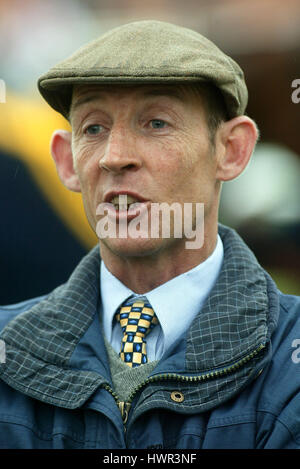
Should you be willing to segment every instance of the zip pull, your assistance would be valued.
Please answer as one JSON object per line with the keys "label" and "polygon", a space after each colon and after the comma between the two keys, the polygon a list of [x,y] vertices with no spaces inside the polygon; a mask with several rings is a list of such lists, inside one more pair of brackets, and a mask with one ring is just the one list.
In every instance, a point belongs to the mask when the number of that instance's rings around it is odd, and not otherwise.
{"label": "zip pull", "polygon": [[120,410],[124,426],[127,423],[129,411],[132,403],[128,402],[119,401],[118,405]]}

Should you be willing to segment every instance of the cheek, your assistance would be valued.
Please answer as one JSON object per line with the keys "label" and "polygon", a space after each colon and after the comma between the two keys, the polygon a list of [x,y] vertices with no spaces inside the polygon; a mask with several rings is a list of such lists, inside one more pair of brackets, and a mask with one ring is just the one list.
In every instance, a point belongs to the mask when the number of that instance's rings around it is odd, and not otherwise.
{"label": "cheek", "polygon": [[172,198],[181,201],[189,202],[196,201],[209,203],[214,191],[215,183],[215,168],[214,159],[210,149],[204,145],[188,145],[184,147],[173,148],[168,160],[161,163],[165,171],[161,171],[161,177],[165,176],[166,185]]}
{"label": "cheek", "polygon": [[93,156],[93,151],[89,148],[82,148],[77,148],[77,149],[74,155],[76,163],[76,172],[78,176],[80,183],[81,189],[82,199],[86,213],[90,222],[95,219],[96,214],[97,196],[97,189],[99,186],[98,182],[99,176],[99,170],[98,159]]}
{"label": "cheek", "polygon": [[180,180],[184,181],[188,177],[189,177],[194,170],[199,164],[199,155],[194,152],[190,145],[186,144],[185,145],[181,142],[175,142],[175,145],[171,142],[163,145],[156,154],[156,158],[153,158],[154,164],[156,163],[156,170],[161,171],[161,175],[169,174],[169,180],[165,182],[171,183],[173,179],[179,182]]}
{"label": "cheek", "polygon": [[158,144],[151,147],[148,146],[148,154],[147,156],[152,165],[161,170],[165,174],[168,172],[173,175],[177,174],[181,174],[188,169],[189,164],[188,151],[188,146],[183,144],[182,140],[172,139],[163,141],[165,142]]}
{"label": "cheek", "polygon": [[82,184],[85,185],[94,178],[97,174],[97,168],[99,168],[98,161],[95,157],[95,152],[93,148],[80,146],[75,149],[74,155],[76,170],[78,176]]}
{"label": "cheek", "polygon": [[163,198],[172,197],[178,193],[179,188],[182,184],[182,182],[185,178],[185,171],[184,166],[182,163],[182,156],[179,150],[176,150],[173,146],[169,145],[169,146],[166,145],[157,151],[148,153],[150,164],[148,164],[149,174],[153,173],[151,178],[153,187],[156,187],[156,191],[160,193]]}

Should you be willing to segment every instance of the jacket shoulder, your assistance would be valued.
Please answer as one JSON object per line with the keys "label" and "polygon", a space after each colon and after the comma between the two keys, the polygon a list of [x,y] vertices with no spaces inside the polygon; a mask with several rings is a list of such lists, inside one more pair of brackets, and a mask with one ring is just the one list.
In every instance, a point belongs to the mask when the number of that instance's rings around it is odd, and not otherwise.
{"label": "jacket shoulder", "polygon": [[279,318],[276,330],[274,336],[278,339],[274,341],[274,346],[277,341],[279,347],[285,347],[290,351],[291,344],[296,339],[300,339],[300,297],[298,296],[284,294],[279,291],[279,299],[280,309]]}
{"label": "jacket shoulder", "polygon": [[279,292],[279,297],[281,309],[287,313],[292,312],[300,314],[300,296],[290,295]]}
{"label": "jacket shoulder", "polygon": [[271,338],[273,354],[272,361],[272,369],[276,370],[277,375],[284,373],[286,388],[288,387],[297,389],[298,397],[300,390],[300,374],[296,371],[300,364],[300,297],[291,295],[287,295],[279,292],[280,311],[277,326]]}
{"label": "jacket shoulder", "polygon": [[17,316],[22,313],[30,309],[36,304],[43,300],[46,296],[47,295],[43,295],[38,297],[14,304],[2,306],[0,306],[0,333],[2,330],[6,325],[8,323]]}

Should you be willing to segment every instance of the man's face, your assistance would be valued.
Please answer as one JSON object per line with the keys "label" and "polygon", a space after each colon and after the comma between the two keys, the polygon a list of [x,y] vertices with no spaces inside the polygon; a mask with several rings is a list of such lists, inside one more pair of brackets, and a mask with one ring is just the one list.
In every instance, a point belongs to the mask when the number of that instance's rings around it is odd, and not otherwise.
{"label": "man's face", "polygon": [[[80,184],[85,210],[90,224],[95,232],[100,217],[96,214],[99,204],[116,202],[118,195],[127,195],[127,201],[140,202],[145,209],[137,214],[148,217],[151,204],[195,203],[204,203],[206,224],[215,214],[218,196],[216,177],[216,160],[211,146],[201,98],[185,87],[154,85],[134,87],[104,86],[81,86],[74,89],[70,118],[72,129],[72,147],[75,165]],[[143,256],[181,247],[186,240],[177,238],[153,238],[149,236],[140,238],[107,238],[101,240],[101,244],[118,256]]]}

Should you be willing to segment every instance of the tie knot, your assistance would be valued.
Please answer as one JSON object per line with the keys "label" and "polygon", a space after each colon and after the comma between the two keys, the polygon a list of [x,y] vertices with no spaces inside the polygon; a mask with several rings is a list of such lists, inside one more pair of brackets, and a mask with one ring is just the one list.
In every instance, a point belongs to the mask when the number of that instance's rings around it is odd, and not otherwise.
{"label": "tie knot", "polygon": [[158,320],[153,309],[148,301],[146,297],[140,297],[136,298],[131,298],[123,303],[116,315],[116,318],[120,323],[123,333],[124,334],[132,335],[136,335],[140,337],[145,337],[150,331],[158,322]]}
{"label": "tie knot", "polygon": [[156,324],[158,324],[158,320],[153,309],[145,296],[137,298],[131,298],[123,303],[123,304],[116,313],[116,318],[120,323],[123,333],[123,337],[121,346],[120,357],[125,363],[131,367],[135,367],[147,363],[146,341],[145,337]]}

